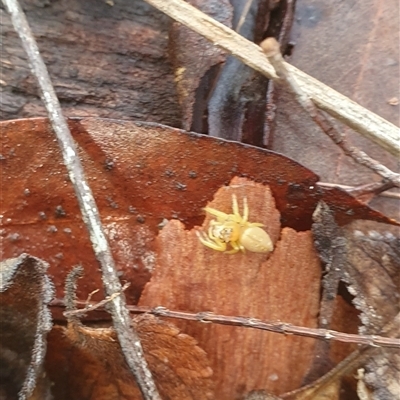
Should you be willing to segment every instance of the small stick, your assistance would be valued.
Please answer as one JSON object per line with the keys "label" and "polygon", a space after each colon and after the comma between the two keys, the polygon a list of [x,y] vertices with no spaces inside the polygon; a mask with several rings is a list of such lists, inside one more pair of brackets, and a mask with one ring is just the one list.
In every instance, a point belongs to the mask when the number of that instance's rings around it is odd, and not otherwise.
{"label": "small stick", "polygon": [[386,191],[395,186],[391,182],[387,182],[384,180],[382,181],[364,185],[356,186],[352,186],[333,183],[323,182],[317,182],[318,186],[330,188],[339,188],[346,191],[350,194],[356,197],[360,195],[371,193],[381,196],[395,199],[400,200],[400,193]]}
{"label": "small stick", "polygon": [[[370,358],[378,353],[379,349],[369,346],[361,346],[356,350],[354,351],[327,373],[310,384],[302,387],[291,392],[286,393],[282,395],[282,399],[287,399],[306,400],[314,398],[321,398],[325,397],[322,393],[327,393],[327,389],[333,382],[337,382],[344,376],[349,374],[363,364]],[[397,314],[393,319],[393,320],[386,324],[381,331],[382,334],[389,335],[398,335],[400,324],[400,314]]]}
{"label": "small stick", "polygon": [[[376,347],[395,348],[400,348],[400,339],[375,335],[363,335],[343,333],[332,330],[296,326],[288,323],[264,321],[248,317],[240,317],[221,315],[215,314],[211,312],[200,312],[196,313],[170,310],[162,306],[153,308],[144,306],[127,306],[130,312],[139,314],[146,313],[164,317],[194,321],[205,323],[213,323],[223,325],[238,326],[268,331],[276,333],[308,337],[325,340],[332,340],[349,343],[354,343]],[[61,300],[54,299],[50,305],[54,307],[62,307],[66,304]],[[77,304],[84,305],[84,301],[77,301]],[[95,308],[94,307],[85,310],[89,312]]]}
{"label": "small stick", "polygon": [[95,294],[99,292],[99,289],[96,289],[91,292],[89,294],[86,301],[86,306],[84,307],[89,306],[91,299],[93,296]]}
{"label": "small stick", "polygon": [[[27,55],[32,72],[37,80],[42,100],[45,106],[64,159],[66,167],[77,197],[84,222],[88,230],[95,255],[101,267],[104,288],[107,295],[112,296],[122,290],[109,245],[102,226],[98,209],[91,190],[84,175],[83,168],[79,158],[77,149],[65,119],[45,65],[24,14],[17,0],[2,0],[11,17],[12,23],[21,40],[23,46]],[[119,295],[110,300],[109,306],[115,328],[123,353],[143,395],[146,400],[161,400],[144,356],[143,351],[138,335],[130,325],[130,315],[123,295]]]}
{"label": "small stick", "polygon": [[331,139],[336,144],[342,149],[345,154],[353,158],[356,162],[369,168],[391,183],[396,187],[400,187],[400,174],[396,173],[392,171],[357,148],[349,144],[345,136],[339,133],[331,123],[317,108],[306,92],[300,87],[291,71],[286,66],[280,51],[279,44],[275,38],[267,38],[260,45],[269,60],[274,67],[277,74],[282,82],[286,82],[296,97],[300,105],[308,112],[310,116]]}
{"label": "small stick", "polygon": [[122,292],[112,294],[112,295],[107,297],[101,301],[97,303],[93,304],[88,300],[86,300],[86,304],[84,308],[82,309],[70,309],[64,312],[63,314],[67,319],[73,316],[80,317],[84,316],[85,315],[90,311],[92,311],[105,306],[108,303],[115,299],[116,297],[121,295],[130,285],[130,283],[126,283],[122,288]]}
{"label": "small stick", "polygon": [[[269,322],[247,317],[239,317],[219,315],[208,312],[193,313],[176,311],[171,311],[163,307],[157,307],[150,310],[151,314],[172,318],[176,318],[188,320],[194,320],[202,322],[208,322],[220,324],[246,327],[269,331],[277,333],[301,336],[326,340],[334,340],[349,343],[354,343],[377,347],[385,347],[400,348],[400,339],[394,338],[390,338],[374,335],[361,335],[338,332],[333,330],[312,328],[296,326],[287,323],[279,322]],[[140,307],[127,306],[132,312]]]}

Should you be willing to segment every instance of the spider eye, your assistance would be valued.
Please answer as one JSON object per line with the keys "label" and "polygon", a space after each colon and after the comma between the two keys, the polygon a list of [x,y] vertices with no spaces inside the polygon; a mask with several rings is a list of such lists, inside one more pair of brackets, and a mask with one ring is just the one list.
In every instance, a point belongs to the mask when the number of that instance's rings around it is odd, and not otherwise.
{"label": "spider eye", "polygon": [[212,231],[213,235],[222,241],[226,243],[230,242],[232,239],[233,228],[229,228],[225,227],[222,225],[218,226],[215,226]]}
{"label": "spider eye", "polygon": [[221,233],[221,239],[225,241],[227,244],[230,240],[231,241],[233,229],[231,228],[224,228]]}

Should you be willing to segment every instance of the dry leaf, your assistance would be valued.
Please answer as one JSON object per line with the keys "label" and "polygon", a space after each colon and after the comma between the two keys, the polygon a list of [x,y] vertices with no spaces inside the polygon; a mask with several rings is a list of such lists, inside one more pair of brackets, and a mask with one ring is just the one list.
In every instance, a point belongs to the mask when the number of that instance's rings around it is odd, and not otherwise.
{"label": "dry leaf", "polygon": [[[49,334],[49,349],[46,360],[46,370],[53,383],[52,392],[56,400],[72,399],[77,400],[142,400],[141,395],[134,378],[124,358],[114,328],[90,328],[75,322],[69,322],[67,329],[58,325]],[[204,351],[197,346],[197,342],[189,336],[180,332],[175,326],[149,315],[144,315],[134,319],[133,324],[140,338],[146,358],[162,399],[179,400],[199,400],[213,399],[213,386],[212,371]]]}
{"label": "dry leaf", "polygon": [[[345,280],[349,285],[349,291],[355,297],[354,304],[361,312],[362,327],[359,328],[362,333],[373,334],[378,334],[384,326],[394,319],[400,311],[400,237],[389,233],[383,235],[376,232],[370,232],[367,236],[359,231],[352,232],[351,227],[346,229],[347,249],[347,261],[344,267]],[[400,351],[396,349],[381,349],[377,355],[371,358],[365,366],[364,378],[366,384],[372,393],[372,400],[382,400],[400,397],[400,376],[399,372],[400,358]]]}
{"label": "dry leaf", "polygon": [[[339,280],[346,282],[350,292],[354,297],[353,303],[361,312],[360,317],[362,324],[359,330],[364,334],[380,334],[383,328],[394,320],[400,311],[400,250],[400,239],[389,232],[383,235],[376,232],[370,232],[367,236],[359,231],[355,231],[351,224],[344,228],[339,228],[335,222],[331,212],[326,204],[321,203],[313,229],[321,259],[324,263],[326,268],[325,283],[325,291],[330,302],[329,308],[326,304],[321,310],[321,316],[327,315],[327,328],[330,323]],[[375,400],[382,400],[388,398],[394,398],[400,394],[398,367],[400,360],[400,351],[392,349],[377,349],[364,368],[363,376],[358,386],[369,385],[367,389],[371,391],[371,398]],[[332,380],[332,384],[339,383]]]}
{"label": "dry leaf", "polygon": [[[308,230],[311,225],[311,216],[319,199],[323,198],[335,212],[336,218],[343,223],[359,218],[368,218],[386,222],[392,222],[338,189],[328,190],[318,188],[316,175],[289,159],[274,153],[237,143],[232,143],[153,124],[95,119],[70,120],[70,127],[79,147],[79,153],[99,208],[104,226],[109,238],[121,279],[132,283],[126,294],[129,303],[135,304],[155,265],[154,240],[164,219],[178,219],[190,228],[203,220],[202,209],[217,190],[235,176],[240,175],[268,185],[272,191],[284,225],[299,230]],[[7,185],[0,207],[4,257],[15,257],[26,251],[51,263],[49,271],[56,287],[56,298],[62,298],[65,277],[71,266],[80,264],[85,267],[86,274],[78,291],[78,297],[85,300],[89,292],[102,287],[100,275],[74,193],[48,123],[45,119],[0,122],[2,133],[1,180]]]}
{"label": "dry leaf", "polygon": [[36,258],[23,253],[19,258],[5,260],[0,263],[0,358],[1,369],[0,390],[0,398],[4,399],[35,400],[43,400],[50,399],[49,392],[49,383],[42,374],[44,358],[46,350],[46,334],[51,328],[51,318],[47,305],[53,296],[53,288],[46,274],[48,264]]}

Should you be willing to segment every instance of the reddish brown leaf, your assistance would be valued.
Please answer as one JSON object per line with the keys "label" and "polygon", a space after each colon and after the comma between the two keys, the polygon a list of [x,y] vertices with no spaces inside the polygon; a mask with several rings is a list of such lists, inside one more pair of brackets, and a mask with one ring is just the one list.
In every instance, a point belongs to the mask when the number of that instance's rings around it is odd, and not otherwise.
{"label": "reddish brown leaf", "polygon": [[[263,222],[276,247],[271,254],[258,254],[249,252],[230,255],[209,249],[200,243],[194,230],[186,231],[180,221],[171,221],[163,229],[158,237],[159,254],[155,271],[140,300],[141,305],[153,306],[160,305],[176,310],[217,312],[222,314],[247,316],[267,320],[279,320],[303,326],[315,327],[319,301],[320,269],[318,258],[313,247],[313,240],[310,232],[297,232],[290,228],[280,230],[279,215],[268,187],[242,179],[234,179],[229,187],[222,187],[208,206],[231,213],[232,193],[236,194],[240,204],[244,196],[248,198],[251,222]],[[299,387],[311,359],[314,341],[297,337],[286,337],[266,332],[206,324],[180,322],[179,326],[198,340],[200,344],[208,353],[217,379],[217,399],[228,399],[237,398],[254,389],[266,389],[270,392],[281,393]],[[208,217],[200,229],[206,231],[209,223]]]}
{"label": "reddish brown leaf", "polygon": [[[50,332],[48,340],[49,346],[46,362],[46,369],[53,383],[52,391],[56,400],[72,399],[79,400],[141,400],[142,398],[134,378],[121,352],[115,332],[112,328],[92,328],[83,326],[78,323],[69,322],[68,328],[57,326]],[[191,400],[213,399],[213,388],[212,373],[205,352],[197,346],[197,342],[189,336],[180,332],[174,325],[159,320],[153,316],[143,315],[133,320],[134,326],[138,333],[148,362],[162,399]]]}
{"label": "reddish brown leaf", "polygon": [[[201,209],[217,190],[235,176],[245,176],[270,186],[284,225],[301,230],[310,229],[312,213],[319,199],[329,195],[327,201],[340,221],[345,222],[357,218],[370,218],[385,222],[392,222],[339,190],[321,190],[316,186],[317,176],[294,162],[278,154],[248,146],[184,132],[160,125],[95,119],[69,121],[89,182],[92,187],[122,280],[133,282],[127,293],[129,303],[136,303],[144,284],[148,281],[155,263],[154,239],[164,219],[180,219],[190,228],[204,219]],[[89,292],[102,287],[100,276],[74,194],[54,138],[45,119],[2,122],[2,158],[1,179],[6,187],[0,207],[2,234],[4,241],[4,257],[14,257],[25,251],[49,261],[49,272],[54,278],[57,298],[62,298],[66,273],[73,265],[82,264],[86,273],[78,293],[78,298],[85,299]]]}

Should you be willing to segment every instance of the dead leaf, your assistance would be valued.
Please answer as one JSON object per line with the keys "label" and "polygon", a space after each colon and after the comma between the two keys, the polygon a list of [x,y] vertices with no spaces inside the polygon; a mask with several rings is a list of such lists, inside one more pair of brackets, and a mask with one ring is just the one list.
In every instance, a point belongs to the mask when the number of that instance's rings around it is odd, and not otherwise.
{"label": "dead leaf", "polygon": [[[87,327],[75,322],[70,322],[67,328],[55,326],[48,336],[49,348],[46,360],[46,370],[53,383],[52,392],[56,400],[72,399],[79,400],[142,400],[141,395],[134,378],[124,358],[114,328],[95,328]],[[146,358],[162,399],[190,400],[213,399],[213,383],[212,372],[206,355],[194,339],[183,333],[173,325],[149,315],[144,315],[134,319],[133,324],[140,338]]]}
{"label": "dead leaf", "polygon": [[349,286],[350,293],[355,296],[354,304],[361,312],[361,320],[363,324],[361,333],[377,334],[383,326],[395,317],[400,310],[399,298],[400,280],[400,238],[388,233],[383,235],[377,232],[371,232],[366,235],[359,231],[353,232],[350,225],[345,231],[347,246],[347,261],[344,267],[344,278]]}
{"label": "dead leaf", "polygon": [[0,397],[6,399],[16,399],[43,400],[50,399],[49,390],[49,383],[46,377],[42,375],[44,359],[46,350],[46,336],[51,327],[51,318],[47,305],[53,296],[53,287],[46,274],[48,264],[36,258],[23,253],[19,258],[5,260],[0,263],[0,360],[1,367]]}
{"label": "dead leaf", "polygon": [[[249,221],[264,223],[267,231],[275,244],[275,250],[270,254],[245,253],[229,255],[209,249],[200,243],[196,235],[196,229],[187,232],[179,221],[170,221],[163,229],[158,238],[159,254],[155,271],[151,280],[146,286],[139,304],[150,306],[162,305],[171,309],[197,312],[208,311],[228,315],[250,316],[258,319],[279,320],[299,325],[316,327],[319,298],[320,270],[318,258],[313,247],[313,240],[310,232],[297,232],[290,228],[280,229],[279,215],[268,187],[236,177],[229,187],[222,187],[208,206],[231,213],[232,192],[236,194],[240,204],[245,195],[248,200],[250,213]],[[186,332],[196,338],[209,355],[217,382],[216,399],[230,399],[240,397],[251,390],[264,389],[272,393],[281,393],[300,386],[303,377],[311,360],[315,340],[232,327],[179,321],[178,325]],[[200,229],[206,231],[209,221],[208,216]]]}
{"label": "dead leaf", "polygon": [[[270,186],[284,225],[299,230],[308,230],[311,225],[311,216],[319,199],[324,198],[334,211],[337,219],[344,223],[356,218],[369,218],[387,222],[393,222],[337,189],[323,189],[316,187],[317,176],[289,159],[277,154],[253,147],[188,133],[159,125],[95,119],[70,120],[70,127],[79,147],[79,153],[101,214],[122,281],[133,282],[126,294],[129,303],[135,304],[155,265],[156,251],[154,247],[154,240],[164,219],[179,219],[189,228],[203,221],[202,209],[217,190],[235,176],[246,176],[251,179]],[[80,213],[77,202],[48,123],[45,119],[1,122],[2,158],[1,179],[7,186],[0,205],[4,257],[15,257],[26,251],[50,262],[49,272],[56,286],[56,298],[62,298],[65,276],[72,265],[82,264],[87,272],[78,292],[79,299],[86,299],[89,292],[102,287],[100,274]],[[101,299],[99,294],[94,299]]]}
{"label": "dead leaf", "polygon": [[[345,279],[349,286],[350,293],[355,296],[354,304],[361,312],[360,316],[362,323],[360,329],[361,333],[374,334],[379,333],[383,327],[395,318],[400,311],[400,237],[389,233],[383,235],[376,232],[370,232],[367,236],[359,231],[352,232],[349,227],[346,231],[347,245],[347,261],[345,265]],[[400,351],[396,350],[381,349],[377,355],[370,359],[366,365],[364,374],[365,382],[371,391],[373,400],[383,400],[389,398],[398,398],[400,394],[399,366],[400,362]]]}
{"label": "dead leaf", "polygon": [[[323,203],[318,207],[321,212],[316,213],[317,220],[313,226],[313,230],[321,259],[325,265],[326,271],[323,298],[326,293],[326,305],[321,310],[321,318],[325,318],[329,328],[339,280],[346,282],[350,292],[354,297],[353,303],[361,312],[360,317],[362,325],[359,329],[362,334],[381,334],[383,328],[396,318],[400,310],[399,294],[400,290],[400,239],[389,232],[383,235],[376,232],[371,232],[367,235],[354,229],[351,224],[342,229],[337,226],[328,207]],[[400,394],[400,387],[398,383],[398,369],[400,354],[397,350],[377,349],[364,366],[363,377],[358,386],[361,387],[361,383],[370,385],[369,390],[374,391],[372,398],[378,400],[389,398],[394,398]],[[333,287],[327,286],[328,280]],[[311,391],[315,397],[315,388]]]}

